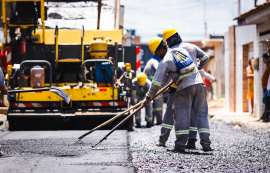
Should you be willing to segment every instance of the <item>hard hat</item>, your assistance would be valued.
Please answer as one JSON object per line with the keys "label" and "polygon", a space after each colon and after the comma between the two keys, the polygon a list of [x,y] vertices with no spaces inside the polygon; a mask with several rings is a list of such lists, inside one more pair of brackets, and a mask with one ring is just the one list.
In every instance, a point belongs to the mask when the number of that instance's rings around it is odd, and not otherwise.
{"label": "hard hat", "polygon": [[3,46],[1,42],[0,45],[0,50],[2,50]]}
{"label": "hard hat", "polygon": [[155,37],[151,39],[148,45],[150,50],[154,55],[155,53],[155,52],[158,47],[163,39],[160,37]]}
{"label": "hard hat", "polygon": [[126,69],[126,71],[131,71],[131,64],[130,63],[126,63],[125,65]]}
{"label": "hard hat", "polygon": [[176,28],[172,27],[170,27],[166,28],[163,32],[163,36],[164,40],[165,41],[176,33],[178,32]]}
{"label": "hard hat", "polygon": [[145,85],[147,77],[145,73],[141,72],[139,74],[138,72],[137,79],[137,83],[140,85]]}

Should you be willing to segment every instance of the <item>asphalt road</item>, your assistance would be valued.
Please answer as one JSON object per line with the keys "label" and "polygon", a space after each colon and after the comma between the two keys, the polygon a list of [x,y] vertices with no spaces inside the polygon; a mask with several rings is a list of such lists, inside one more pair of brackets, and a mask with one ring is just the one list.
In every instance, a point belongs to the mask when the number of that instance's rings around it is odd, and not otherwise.
{"label": "asphalt road", "polygon": [[119,130],[115,132],[99,146],[95,150],[91,147],[99,141],[109,131],[105,130],[103,131],[97,131],[86,137],[85,137],[81,143],[75,143],[79,136],[87,131],[11,131],[13,132],[7,131],[0,133],[0,138],[1,150],[4,151],[4,157],[0,157],[0,173],[49,173],[54,172],[58,173],[91,172],[95,173],[100,172],[121,172],[125,173],[134,171],[129,153],[127,142],[127,130]]}

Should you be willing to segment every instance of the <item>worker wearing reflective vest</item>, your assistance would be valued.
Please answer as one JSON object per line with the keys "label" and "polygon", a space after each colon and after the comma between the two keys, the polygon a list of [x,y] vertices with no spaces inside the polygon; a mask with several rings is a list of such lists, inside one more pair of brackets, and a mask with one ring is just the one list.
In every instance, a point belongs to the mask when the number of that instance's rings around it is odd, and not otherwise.
{"label": "worker wearing reflective vest", "polygon": [[164,40],[166,41],[170,48],[164,56],[159,65],[156,72],[154,77],[149,91],[145,100],[143,104],[145,106],[149,104],[152,97],[154,97],[161,85],[164,77],[167,73],[174,79],[177,86],[177,90],[175,94],[173,105],[175,131],[176,135],[176,140],[173,148],[167,150],[174,151],[185,152],[186,144],[189,137],[190,127],[190,119],[191,111],[193,110],[201,140],[200,142],[203,148],[203,151],[210,151],[212,150],[210,146],[211,142],[209,138],[210,136],[208,117],[208,108],[206,98],[206,92],[201,75],[200,75],[198,70],[202,69],[209,59],[207,55],[203,54],[203,56],[199,58],[201,61],[197,69],[195,64],[192,60],[187,51],[179,46],[182,41],[176,29],[174,28],[166,28],[163,33]]}
{"label": "worker wearing reflective vest", "polygon": [[[165,146],[165,144],[170,134],[170,132],[173,127],[173,122],[174,124],[173,117],[173,113],[172,106],[174,99],[174,93],[170,93],[168,99],[167,104],[167,108],[163,118],[163,121],[161,130],[161,134],[159,140],[156,144],[158,146]],[[200,48],[193,44],[181,42],[179,47],[184,48],[189,54],[196,66],[198,61],[196,60],[203,61],[205,61],[200,63],[204,63],[208,61],[205,57],[209,56],[203,52]],[[190,125],[189,137],[188,142],[186,146],[186,149],[195,149],[196,147],[195,142],[196,144],[197,138],[196,140],[197,132],[197,128],[195,116],[192,111],[190,118],[191,118]],[[203,78],[204,77],[210,80],[216,80],[213,76],[201,69],[199,72]]]}
{"label": "worker wearing reflective vest", "polygon": [[[138,73],[137,77],[132,80],[132,95],[134,100],[134,104],[136,104],[145,99],[146,94],[148,91],[150,87],[151,83],[151,81],[147,79],[147,77],[145,73],[139,72],[141,73]],[[146,127],[151,127],[152,125],[152,104],[150,104],[146,107],[145,116],[145,121],[147,122]],[[136,122],[136,126],[137,128],[141,128],[141,111],[139,110],[135,115]]]}
{"label": "worker wearing reflective vest", "polygon": [[[7,95],[8,94],[8,90],[5,84],[5,78],[1,68],[0,69],[0,91],[2,95]],[[4,154],[0,149],[0,157],[4,156]]]}
{"label": "worker wearing reflective vest", "polygon": [[[151,82],[153,79],[154,75],[161,60],[153,51],[152,53],[154,54],[152,58],[147,62],[145,68],[144,67],[144,72],[147,76],[147,77]],[[157,125],[162,124],[163,106],[163,97],[160,97],[154,100],[153,101],[153,113],[152,111],[153,119],[153,124],[156,117]]]}
{"label": "worker wearing reflective vest", "polygon": [[[161,131],[161,134],[157,143],[156,144],[157,146],[161,146],[165,147],[165,144],[169,137],[171,131],[173,127],[174,122],[173,117],[173,110],[172,106],[174,101],[174,99],[176,92],[177,86],[175,90],[174,87],[175,89],[175,85],[170,88],[167,103],[167,107],[164,115],[163,120]],[[188,142],[186,146],[186,149],[196,149],[196,144],[195,144],[197,140],[196,138],[197,134],[197,123],[194,115],[192,110],[191,114],[190,129]],[[203,70],[199,70],[199,72],[203,78],[204,77],[210,80],[215,80],[215,78],[210,74],[206,72],[202,69]]]}

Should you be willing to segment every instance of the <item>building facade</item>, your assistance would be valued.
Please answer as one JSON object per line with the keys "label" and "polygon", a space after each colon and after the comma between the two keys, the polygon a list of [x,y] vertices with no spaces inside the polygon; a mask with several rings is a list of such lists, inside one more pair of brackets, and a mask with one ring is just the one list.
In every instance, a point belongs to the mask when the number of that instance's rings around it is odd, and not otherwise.
{"label": "building facade", "polygon": [[248,84],[248,80],[246,70],[248,63],[249,59],[254,58],[252,65],[254,68],[254,106],[253,108],[255,116],[259,117],[262,115],[264,108],[264,104],[262,103],[263,91],[261,85],[261,78],[265,65],[263,62],[262,55],[267,52],[267,40],[270,40],[270,2],[266,2],[243,14],[236,18],[238,24],[229,28],[229,32],[225,33],[224,44],[225,70],[225,98],[226,108],[232,112],[251,112],[251,105],[247,99]]}

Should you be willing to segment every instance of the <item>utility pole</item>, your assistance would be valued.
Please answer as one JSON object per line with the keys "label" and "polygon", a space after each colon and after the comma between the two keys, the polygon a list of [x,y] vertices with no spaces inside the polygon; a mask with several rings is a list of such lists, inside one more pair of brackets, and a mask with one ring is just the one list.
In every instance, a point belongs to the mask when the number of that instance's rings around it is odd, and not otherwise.
{"label": "utility pole", "polygon": [[205,38],[207,35],[207,29],[206,16],[206,0],[204,0],[204,26],[205,34]]}
{"label": "utility pole", "polygon": [[131,46],[132,42],[132,37],[131,30],[127,30],[127,37],[126,42],[126,46]]}
{"label": "utility pole", "polygon": [[118,30],[119,30],[120,24],[120,0],[115,0],[115,29]]}
{"label": "utility pole", "polygon": [[100,16],[101,12],[102,0],[98,0],[98,18],[97,25],[97,29],[100,29]]}
{"label": "utility pole", "polygon": [[241,14],[241,0],[238,0],[238,16],[242,15]]}

